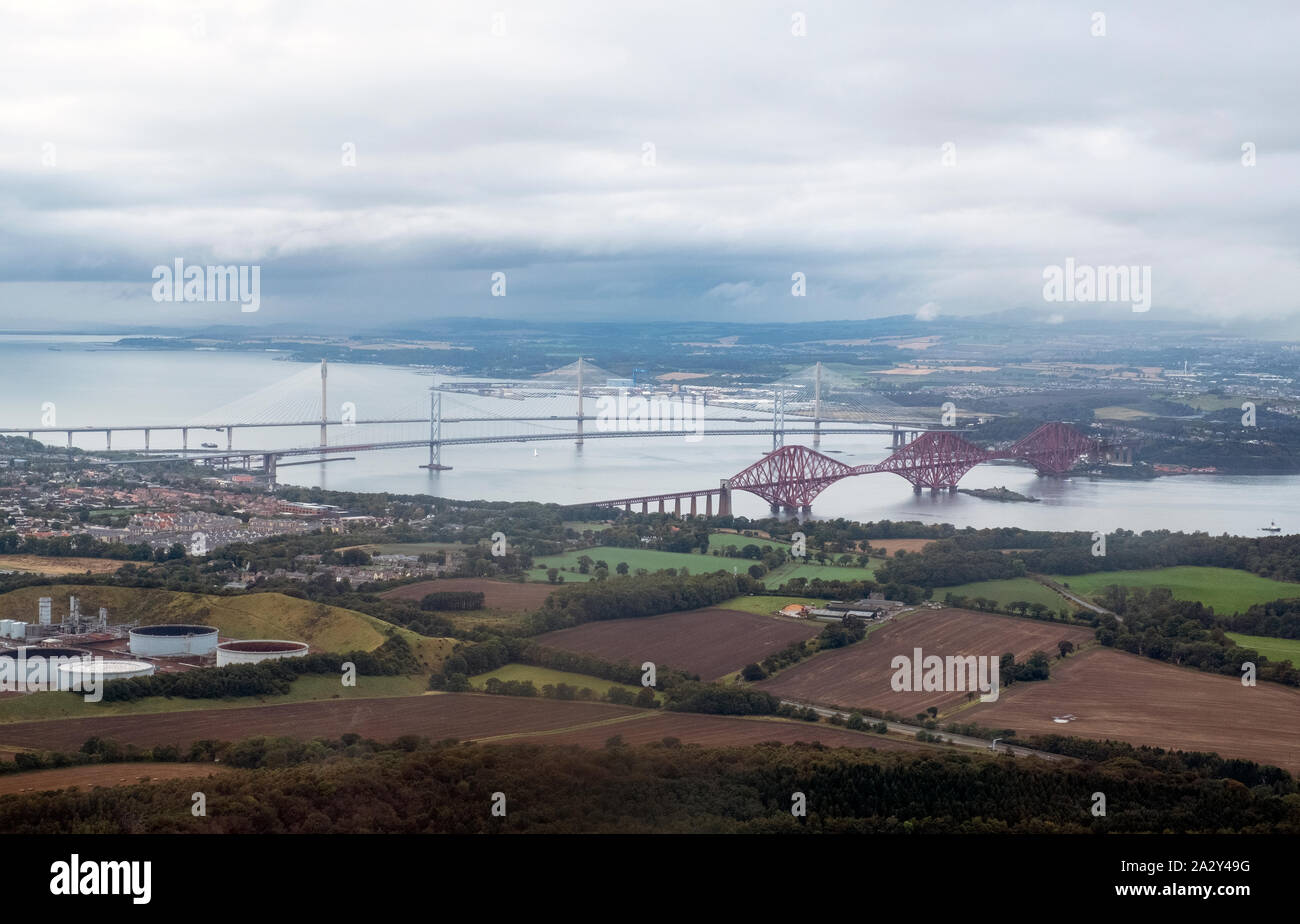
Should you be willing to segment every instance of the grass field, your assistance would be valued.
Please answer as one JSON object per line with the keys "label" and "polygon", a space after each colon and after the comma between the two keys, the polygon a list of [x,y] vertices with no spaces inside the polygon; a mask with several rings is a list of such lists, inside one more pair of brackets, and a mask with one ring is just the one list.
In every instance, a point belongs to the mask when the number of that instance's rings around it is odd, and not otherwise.
{"label": "grass field", "polygon": [[719,604],[719,608],[762,615],[770,615],[789,604],[800,604],[811,605],[823,602],[810,597],[788,596],[761,596],[756,595],[736,597]]}
{"label": "grass field", "polygon": [[1132,420],[1146,418],[1153,418],[1159,415],[1148,412],[1121,406],[1109,406],[1094,409],[1093,414],[1095,419],[1102,420]]}
{"label": "grass field", "polygon": [[[107,607],[112,622],[139,621],[144,624],[186,623],[218,626],[221,636],[239,639],[274,638],[300,640],[322,651],[372,650],[382,644],[392,626],[367,614],[275,593],[222,596],[174,592],[162,589],[83,585],[29,586],[0,595],[0,618],[33,620],[40,596],[52,596],[56,618],[66,611],[68,595],[78,596],[82,613],[95,613],[99,607]],[[400,628],[395,630],[409,641],[428,667],[437,666],[453,644],[449,639],[428,638]]]}
{"label": "grass field", "polygon": [[489,672],[473,676],[469,679],[476,690],[482,690],[485,683],[490,677],[505,681],[532,681],[539,691],[544,685],[564,683],[579,688],[589,688],[599,695],[603,695],[610,687],[616,686],[633,693],[638,693],[641,688],[633,685],[623,684],[593,676],[528,665],[511,663]]}
{"label": "grass field", "polygon": [[804,578],[810,581],[817,579],[825,581],[861,581],[874,579],[874,568],[870,567],[844,566],[789,562],[766,574],[762,579],[769,588],[775,588],[788,581],[798,578]]}
{"label": "grass field", "polygon": [[1231,639],[1242,647],[1255,650],[1271,661],[1280,661],[1289,660],[1293,666],[1300,666],[1300,640],[1248,635],[1237,633],[1224,633]]}
{"label": "grass field", "polygon": [[727,532],[714,531],[709,534],[709,546],[710,552],[715,549],[724,549],[730,547],[741,549],[748,545],[754,545],[762,549],[771,548],[788,548],[790,544],[764,538],[745,536]]}
{"label": "grass field", "polygon": [[1086,575],[1052,576],[1054,580],[1085,596],[1098,594],[1110,584],[1138,588],[1168,587],[1177,599],[1198,601],[1224,615],[1246,610],[1249,606],[1282,598],[1300,598],[1300,584],[1267,579],[1245,571],[1224,568],[1195,566],[1181,566],[1148,570],[1100,572]]}
{"label": "grass field", "polygon": [[[627,562],[631,574],[641,567],[651,571],[685,567],[693,574],[723,570],[730,571],[733,566],[739,568],[742,560],[687,553],[666,552],[648,549],[597,546],[589,549],[536,559],[534,569],[529,572],[529,580],[546,581],[546,570],[551,567],[577,569],[580,556],[587,555],[595,561],[600,560],[607,562],[612,576],[616,574],[616,567],[619,562]],[[592,579],[592,575],[583,575],[576,572],[562,571],[565,582],[584,582]],[[751,562],[745,561],[746,569]]]}
{"label": "grass field", "polygon": [[356,687],[344,687],[336,675],[307,675],[294,680],[289,693],[283,695],[221,699],[189,699],[178,697],[152,697],[126,702],[86,702],[80,693],[42,692],[0,697],[0,724],[19,722],[106,716],[127,716],[273,705],[336,699],[358,699],[422,694],[427,689],[428,677],[424,674],[405,676],[358,676]]}
{"label": "grass field", "polygon": [[996,600],[1003,606],[1019,601],[1042,603],[1056,613],[1064,606],[1072,611],[1078,608],[1072,602],[1030,578],[1014,578],[1016,579],[984,581],[934,589],[933,599],[941,603],[948,593],[967,597],[970,602],[979,597]]}
{"label": "grass field", "polygon": [[119,560],[98,558],[61,557],[7,554],[0,556],[0,571],[16,571],[57,576],[90,572],[95,574],[112,573],[127,563]]}
{"label": "grass field", "polygon": [[589,530],[594,532],[598,532],[609,528],[610,524],[605,522],[597,521],[562,521],[562,527],[566,529],[572,529],[579,533],[582,533]]}

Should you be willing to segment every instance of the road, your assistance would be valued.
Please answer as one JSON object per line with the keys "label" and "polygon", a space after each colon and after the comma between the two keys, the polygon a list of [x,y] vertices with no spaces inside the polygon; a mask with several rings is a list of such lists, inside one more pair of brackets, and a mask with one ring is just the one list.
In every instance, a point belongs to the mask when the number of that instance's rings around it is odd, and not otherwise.
{"label": "road", "polygon": [[[991,740],[946,732],[930,731],[917,726],[890,721],[886,723],[890,731],[908,734],[915,737],[918,732],[925,731],[945,743],[987,750],[995,750],[1001,753],[1009,753],[1018,757],[1036,757],[1050,761],[1060,761],[1064,759],[1062,755],[1045,752],[1015,745],[999,744],[995,747]],[[780,703],[802,708],[811,708],[820,715],[828,718],[836,714],[847,719],[851,713],[827,708],[804,702],[782,699]],[[878,721],[867,717],[870,722]]]}
{"label": "road", "polygon": [[1095,613],[1114,616],[1117,620],[1122,622],[1122,618],[1110,611],[1075,594],[1063,586],[1040,575],[1031,575],[1032,579],[1081,606]]}

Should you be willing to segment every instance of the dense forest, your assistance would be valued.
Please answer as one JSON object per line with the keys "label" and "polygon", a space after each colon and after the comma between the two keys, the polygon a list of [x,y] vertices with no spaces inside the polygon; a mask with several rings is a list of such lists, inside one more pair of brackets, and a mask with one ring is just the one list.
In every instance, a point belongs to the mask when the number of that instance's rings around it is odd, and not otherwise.
{"label": "dense forest", "polygon": [[[236,769],[215,777],[82,791],[67,790],[0,797],[0,831],[8,833],[504,833],[631,832],[734,833],[802,832],[855,833],[1020,833],[1183,832],[1300,833],[1300,800],[1295,781],[1285,771],[1206,755],[1107,752],[1100,742],[1093,749],[1099,759],[1056,763],[956,753],[911,754],[776,743],[715,749],[683,745],[673,737],[651,746],[623,746],[615,735],[602,750],[557,746],[435,743],[409,736],[386,746],[351,735],[335,741],[257,738],[231,745],[200,741],[183,754],[173,747],[144,753],[95,739],[62,763],[128,759],[217,760]],[[191,815],[192,794],[197,788],[206,795],[206,816]],[[1093,816],[1094,792],[1106,795],[1106,815]],[[806,798],[806,816],[792,814],[797,792]]]}

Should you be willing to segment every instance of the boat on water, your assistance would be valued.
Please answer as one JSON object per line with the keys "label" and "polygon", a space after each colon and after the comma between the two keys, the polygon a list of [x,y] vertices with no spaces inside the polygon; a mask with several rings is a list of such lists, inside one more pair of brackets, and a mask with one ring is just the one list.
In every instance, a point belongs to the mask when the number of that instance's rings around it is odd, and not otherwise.
{"label": "boat on water", "polygon": [[1272,533],[1276,533],[1281,531],[1281,527],[1276,525],[1275,521],[1270,521],[1269,526],[1263,527],[1260,529],[1263,531]]}
{"label": "boat on water", "polygon": [[217,443],[207,442],[201,443],[201,448],[214,449],[218,448]]}

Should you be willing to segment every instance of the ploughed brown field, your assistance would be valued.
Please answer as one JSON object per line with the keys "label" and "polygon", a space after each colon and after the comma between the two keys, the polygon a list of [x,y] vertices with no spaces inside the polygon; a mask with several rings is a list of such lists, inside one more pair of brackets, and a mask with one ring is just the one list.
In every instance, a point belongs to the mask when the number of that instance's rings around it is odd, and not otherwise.
{"label": "ploughed brown field", "polygon": [[632,714],[637,710],[603,704],[467,694],[434,695],[317,702],[231,709],[190,711],[179,713],[52,720],[0,725],[0,745],[64,751],[77,749],[90,737],[97,736],[144,747],[166,744],[186,745],[200,739],[234,741],[258,735],[287,736],[303,739],[318,737],[336,738],[349,731],[382,741],[408,734],[439,738],[471,739],[507,734],[565,728]]}
{"label": "ploughed brown field", "polygon": [[[1241,757],[1300,773],[1300,690],[1268,682],[1245,688],[1237,677],[1205,673],[1106,648],[1097,647],[1054,667],[1050,681],[1013,685],[998,702],[980,705],[962,713],[962,717],[983,725],[1016,729],[1018,735],[1053,734],[1102,739],[1108,738],[1181,750],[1214,751],[1226,757]],[[1078,717],[1064,725],[1052,720],[1069,713]]]}
{"label": "ploughed brown field", "polygon": [[1000,655],[1010,650],[1019,662],[1038,649],[1056,658],[1059,641],[1069,640],[1077,646],[1094,638],[1091,629],[949,608],[913,612],[872,631],[863,642],[816,656],[782,671],[775,678],[758,683],[758,688],[783,698],[844,707],[868,707],[911,716],[934,705],[942,711],[967,700],[964,692],[895,692],[890,685],[895,672],[890,663],[898,654],[912,659],[914,648],[922,648],[922,656]]}
{"label": "ploughed brown field", "polygon": [[518,611],[528,611],[538,609],[555,588],[547,584],[494,581],[472,578],[453,578],[420,582],[391,589],[380,594],[380,598],[407,600],[417,602],[430,593],[441,591],[467,591],[484,593],[484,608]]}
{"label": "ploughed brown field", "polygon": [[562,732],[542,738],[534,736],[529,741],[600,747],[612,736],[619,735],[627,745],[635,745],[659,742],[666,737],[677,737],[682,743],[710,746],[750,745],[773,740],[788,744],[798,742],[818,742],[829,747],[869,747],[884,750],[933,750],[935,746],[915,741],[847,730],[820,723],[815,725],[808,723],[680,713],[662,713],[609,725]]}
{"label": "ploughed brown field", "polygon": [[227,772],[228,768],[210,763],[149,763],[124,763],[96,764],[0,775],[0,795],[64,789],[71,787],[82,789],[97,786],[126,786],[140,783],[187,778],[203,778]]}
{"label": "ploughed brown field", "polygon": [[794,642],[808,639],[819,633],[823,624],[753,614],[718,608],[707,608],[651,617],[598,621],[540,635],[535,640],[542,646],[594,655],[611,661],[650,662],[697,674],[704,680],[713,680],[738,670]]}
{"label": "ploughed brown field", "polygon": [[[828,746],[869,747],[890,750],[926,748],[924,744],[817,724],[779,720],[665,713],[609,705],[470,694],[438,695],[313,703],[167,714],[60,720],[13,724],[0,727],[0,744],[43,750],[74,751],[91,735],[144,747],[170,743],[184,747],[196,739],[235,740],[260,735],[336,738],[349,731],[384,742],[408,733],[438,739],[574,744],[601,748],[611,736],[620,735],[630,745],[676,737],[686,744],[723,746],[775,741],[786,743],[819,741]],[[129,770],[130,764],[105,766],[106,785],[133,783],[142,775],[161,776],[163,772]],[[63,786],[100,780],[77,778],[74,772]],[[36,778],[36,773],[0,778],[0,785],[5,779]],[[211,770],[211,765],[161,765],[157,767],[198,766]]]}

